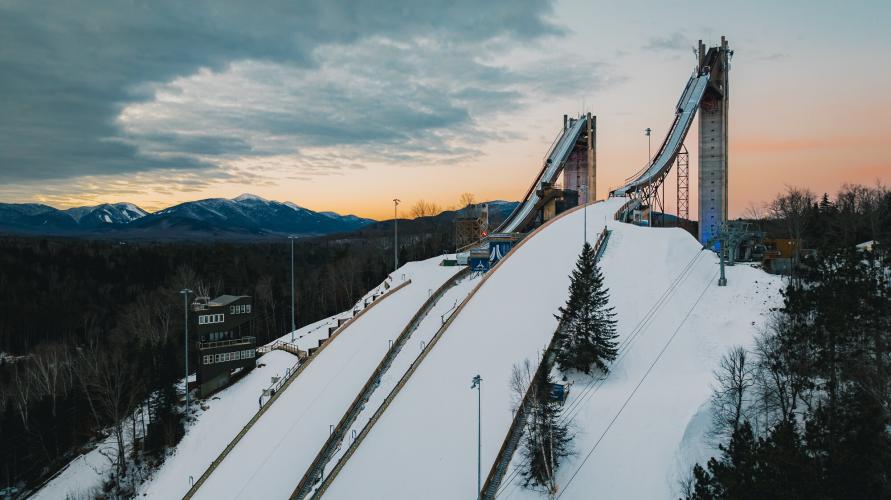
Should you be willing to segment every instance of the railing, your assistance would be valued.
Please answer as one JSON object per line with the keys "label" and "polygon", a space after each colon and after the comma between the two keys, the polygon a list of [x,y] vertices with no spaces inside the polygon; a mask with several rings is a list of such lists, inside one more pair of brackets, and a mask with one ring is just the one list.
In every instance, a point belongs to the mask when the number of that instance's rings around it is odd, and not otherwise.
{"label": "railing", "polygon": [[[296,365],[296,370],[290,370],[290,376],[278,387],[280,387],[229,443],[220,455],[215,459],[211,463],[189,490],[183,498],[183,500],[191,499],[198,490],[212,473],[241,440],[259,419],[280,396],[293,380],[313,362],[318,356],[338,335],[366,312],[383,301],[376,300],[340,326],[329,336],[328,340],[303,362]],[[410,278],[397,286],[391,288],[379,298],[383,300],[411,283]]]}
{"label": "railing", "polygon": [[206,349],[230,346],[236,345],[251,344],[256,344],[256,337],[250,336],[237,339],[218,341],[198,342],[198,349]]}
{"label": "railing", "polygon": [[257,353],[267,353],[273,350],[282,350],[290,353],[296,356],[301,360],[305,359],[308,355],[306,351],[300,349],[298,345],[293,343],[280,340],[277,340],[271,344],[261,346],[257,348]]}
{"label": "railing", "polygon": [[631,198],[623,204],[614,214],[614,220],[623,221],[623,216],[629,209],[631,205],[635,203],[639,203],[639,200],[635,198]]}
{"label": "railing", "polygon": [[[552,336],[548,346],[543,355],[540,363],[515,414],[511,425],[480,493],[480,497],[484,499],[494,499],[516,449],[524,432],[529,406],[533,401],[535,384],[541,383],[547,373],[551,371],[555,355],[555,349],[561,324],[557,328]],[[605,248],[609,235],[609,230],[605,227],[599,235],[594,247],[595,260],[599,260]]]}
{"label": "railing", "polygon": [[333,429],[328,438],[303,476],[300,482],[292,493],[290,499],[303,499],[308,495],[312,488],[321,478],[325,467],[332,457],[340,448],[347,432],[354,423],[378,386],[383,375],[389,368],[412,334],[418,327],[420,323],[445,293],[468,275],[470,271],[469,267],[465,267],[436,290],[418,310],[397,338],[384,357],[368,379],[339,422]]}

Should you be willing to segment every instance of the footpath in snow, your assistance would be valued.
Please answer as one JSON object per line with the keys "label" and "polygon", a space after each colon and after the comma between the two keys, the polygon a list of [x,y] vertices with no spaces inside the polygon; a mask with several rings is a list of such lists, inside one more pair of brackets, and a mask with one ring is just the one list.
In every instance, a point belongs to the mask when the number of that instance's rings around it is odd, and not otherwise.
{"label": "footpath in snow", "polygon": [[397,336],[432,292],[462,268],[440,266],[443,256],[424,261],[406,264],[395,273],[398,284],[403,273],[411,282],[408,286],[392,292],[341,332],[291,384],[229,454],[196,493],[195,498],[223,499],[242,498],[287,498],[327,438],[331,427],[336,424]]}

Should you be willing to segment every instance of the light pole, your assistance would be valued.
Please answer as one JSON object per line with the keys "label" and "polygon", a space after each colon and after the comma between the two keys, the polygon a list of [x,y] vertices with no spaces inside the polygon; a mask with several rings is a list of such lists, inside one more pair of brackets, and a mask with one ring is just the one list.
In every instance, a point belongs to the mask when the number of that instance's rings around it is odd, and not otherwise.
{"label": "light pole", "polygon": [[651,159],[651,133],[653,131],[649,127],[644,130],[645,134],[648,138],[648,163]]}
{"label": "light pole", "polygon": [[400,201],[399,199],[393,198],[394,206],[394,280],[395,278],[395,272],[398,268],[398,229],[397,208]]}
{"label": "light pole", "polygon": [[189,391],[188,382],[189,384],[188,354],[189,337],[188,332],[188,297],[193,291],[184,287],[180,292],[183,296],[184,300],[184,341],[185,355],[184,359],[185,371],[185,377],[184,381],[186,410],[188,413],[190,406]]}
{"label": "light pole", "polygon": [[294,241],[297,237],[292,235],[288,237],[291,243],[291,262],[290,260],[291,268],[291,342],[293,343],[295,339],[294,338],[296,328],[295,319],[295,302],[296,304],[294,281]]}
{"label": "light pole", "polygon": [[588,193],[588,189],[589,189],[587,185],[583,185],[579,188],[583,195],[583,229],[583,233],[584,243],[587,243],[587,238],[586,234],[587,226],[587,215]]}
{"label": "light pole", "polygon": [[482,380],[481,376],[478,374],[473,377],[471,389],[476,388],[478,392],[478,464],[477,499],[480,500],[482,499],[481,484],[481,386]]}

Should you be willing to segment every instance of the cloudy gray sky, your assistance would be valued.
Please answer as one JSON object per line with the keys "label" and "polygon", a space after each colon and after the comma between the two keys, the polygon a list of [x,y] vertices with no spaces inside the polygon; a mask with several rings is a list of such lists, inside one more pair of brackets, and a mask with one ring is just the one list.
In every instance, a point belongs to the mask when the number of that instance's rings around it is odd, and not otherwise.
{"label": "cloudy gray sky", "polygon": [[[889,11],[886,4],[866,2],[873,14],[816,3],[771,7],[778,17],[803,24],[792,27],[765,17],[764,5],[750,4],[717,19],[702,13],[704,2],[681,3],[668,8],[656,2],[617,6],[606,2],[462,1],[283,1],[279,2],[189,1],[82,1],[60,2],[0,0],[0,201],[44,201],[63,206],[125,199],[153,208],[196,197],[231,196],[247,191],[316,208],[383,215],[391,195],[432,199],[444,204],[465,190],[487,197],[517,198],[531,178],[564,113],[592,110],[600,116],[604,180],[620,179],[641,165],[639,129],[650,126],[663,134],[675,99],[692,65],[691,49],[697,38],[714,39],[726,31],[741,54],[735,61],[743,91],[733,110],[756,103],[758,90],[775,99],[791,79],[815,76],[811,65],[826,64],[837,72],[850,70],[853,57],[843,52],[870,37],[880,42],[888,39],[872,21]],[[758,135],[757,118],[744,111],[739,114],[739,150],[762,154],[764,141],[778,141],[780,150],[804,150],[789,163],[793,167],[813,160],[800,134]],[[856,136],[840,141],[861,151],[856,161],[864,179],[883,175],[889,163],[862,154],[863,144],[872,147],[873,138]],[[823,176],[827,187],[840,178],[832,169]],[[839,84],[837,76],[818,85]],[[804,103],[792,97],[791,110]],[[887,96],[876,105],[888,109]],[[776,70],[785,81],[770,78]],[[880,116],[872,125],[888,124]],[[756,169],[763,156],[751,160]],[[822,146],[819,135],[808,137]]]}

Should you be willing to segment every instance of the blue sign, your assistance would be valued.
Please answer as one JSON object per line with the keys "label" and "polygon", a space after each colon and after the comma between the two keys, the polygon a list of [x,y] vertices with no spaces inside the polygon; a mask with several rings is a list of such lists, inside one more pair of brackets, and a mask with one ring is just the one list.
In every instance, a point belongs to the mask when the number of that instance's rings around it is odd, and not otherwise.
{"label": "blue sign", "polygon": [[490,241],[489,246],[489,261],[490,265],[493,265],[503,258],[511,249],[513,246],[514,242],[510,241]]}
{"label": "blue sign", "polygon": [[484,257],[472,256],[469,261],[469,265],[472,272],[484,273],[488,271],[490,267],[490,263],[488,259]]}

